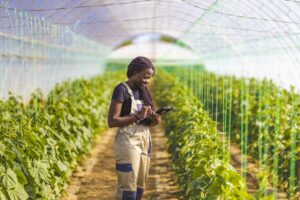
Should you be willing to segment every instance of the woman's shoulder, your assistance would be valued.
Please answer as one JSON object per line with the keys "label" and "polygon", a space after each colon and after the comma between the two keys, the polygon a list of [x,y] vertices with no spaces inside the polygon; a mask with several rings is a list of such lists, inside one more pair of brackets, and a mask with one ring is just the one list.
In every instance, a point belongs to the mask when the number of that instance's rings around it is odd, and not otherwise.
{"label": "woman's shoulder", "polygon": [[115,86],[112,97],[113,100],[117,100],[121,102],[122,102],[127,98],[128,94],[126,87],[121,83],[119,83],[119,84]]}
{"label": "woman's shoulder", "polygon": [[127,95],[128,92],[126,87],[122,82],[120,83],[119,84],[115,86],[114,91],[114,93],[122,93],[123,95]]}
{"label": "woman's shoulder", "polygon": [[126,91],[126,87],[122,82],[117,85],[115,87],[116,90],[125,91]]}

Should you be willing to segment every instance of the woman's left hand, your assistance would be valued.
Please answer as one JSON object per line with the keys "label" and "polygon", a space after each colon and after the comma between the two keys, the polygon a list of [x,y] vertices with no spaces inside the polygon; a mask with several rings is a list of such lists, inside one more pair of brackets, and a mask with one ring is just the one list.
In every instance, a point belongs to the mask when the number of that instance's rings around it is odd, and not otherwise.
{"label": "woman's left hand", "polygon": [[158,114],[154,112],[152,112],[151,116],[150,116],[153,122],[151,125],[152,126],[156,125],[161,122],[161,116]]}

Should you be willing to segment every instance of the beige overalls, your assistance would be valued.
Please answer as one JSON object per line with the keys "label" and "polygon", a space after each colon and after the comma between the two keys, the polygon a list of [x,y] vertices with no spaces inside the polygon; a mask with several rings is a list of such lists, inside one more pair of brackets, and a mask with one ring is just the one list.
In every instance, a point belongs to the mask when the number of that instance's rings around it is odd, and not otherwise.
{"label": "beige overalls", "polygon": [[[116,171],[118,178],[118,185],[116,195],[116,200],[141,200],[144,190],[149,170],[150,163],[151,149],[151,137],[149,129],[147,126],[138,125],[135,123],[122,127],[119,127],[116,135],[114,143],[114,147],[116,163]],[[130,114],[134,114],[138,112],[138,106],[142,106],[143,101],[134,99],[133,93],[129,86],[125,83],[123,83],[126,87],[130,96],[131,100],[131,109]]]}

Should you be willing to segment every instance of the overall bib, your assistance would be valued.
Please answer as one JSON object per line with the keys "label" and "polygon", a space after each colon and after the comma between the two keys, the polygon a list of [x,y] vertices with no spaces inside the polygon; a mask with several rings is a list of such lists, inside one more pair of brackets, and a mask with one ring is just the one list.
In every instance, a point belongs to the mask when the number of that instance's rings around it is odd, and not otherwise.
{"label": "overall bib", "polygon": [[[114,143],[114,148],[116,163],[116,171],[118,179],[118,183],[116,195],[116,200],[141,200],[142,198],[149,170],[150,163],[151,149],[151,136],[148,126],[138,125],[134,123],[120,128],[118,128]],[[126,83],[122,83],[126,86],[131,99],[131,109],[130,114],[134,114],[138,112],[138,107],[142,107],[143,105],[141,100],[135,100],[132,91]]]}

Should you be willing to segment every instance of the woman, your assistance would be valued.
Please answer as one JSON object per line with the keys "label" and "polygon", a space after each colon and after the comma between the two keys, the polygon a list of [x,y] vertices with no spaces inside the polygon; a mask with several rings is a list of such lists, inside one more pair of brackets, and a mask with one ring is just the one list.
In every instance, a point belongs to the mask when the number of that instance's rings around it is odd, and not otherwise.
{"label": "woman", "polygon": [[126,82],[118,84],[115,88],[112,96],[108,118],[108,127],[118,127],[117,133],[115,139],[114,145],[116,164],[116,170],[118,178],[118,186],[116,196],[116,200],[138,200],[142,199],[149,168],[151,152],[151,137],[148,126],[140,125],[138,122],[145,118],[151,118],[152,122],[151,126],[158,124],[161,120],[160,116],[154,112],[154,107],[152,98],[148,88],[146,86],[155,73],[155,69],[150,60],[144,57],[137,57],[132,60],[128,66],[127,75],[128,79]]}

